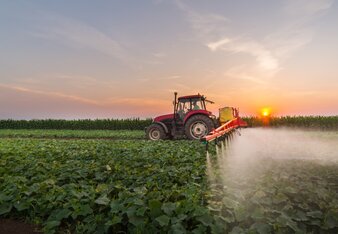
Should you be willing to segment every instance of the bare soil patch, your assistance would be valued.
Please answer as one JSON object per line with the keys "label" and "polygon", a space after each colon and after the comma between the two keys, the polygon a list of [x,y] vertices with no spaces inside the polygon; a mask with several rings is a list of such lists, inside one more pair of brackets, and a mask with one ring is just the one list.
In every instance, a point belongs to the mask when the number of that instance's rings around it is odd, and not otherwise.
{"label": "bare soil patch", "polygon": [[25,223],[24,221],[9,219],[1,219],[0,217],[0,233],[7,234],[33,234],[44,233],[40,230],[42,229],[36,225]]}

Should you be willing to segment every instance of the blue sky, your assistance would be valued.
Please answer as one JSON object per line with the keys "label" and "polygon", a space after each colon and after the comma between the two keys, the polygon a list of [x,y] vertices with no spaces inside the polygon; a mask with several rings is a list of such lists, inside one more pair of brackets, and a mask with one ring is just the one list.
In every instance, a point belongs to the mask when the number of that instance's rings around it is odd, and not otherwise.
{"label": "blue sky", "polygon": [[237,106],[244,115],[255,115],[262,107],[270,107],[276,115],[327,115],[338,114],[338,31],[335,25],[338,21],[337,2],[332,0],[238,1],[166,0],[120,1],[15,1],[3,0],[0,9],[0,118],[93,118],[150,117],[171,111],[172,96],[175,90],[182,95],[201,93],[216,101],[216,105],[209,107],[214,111],[223,106]]}

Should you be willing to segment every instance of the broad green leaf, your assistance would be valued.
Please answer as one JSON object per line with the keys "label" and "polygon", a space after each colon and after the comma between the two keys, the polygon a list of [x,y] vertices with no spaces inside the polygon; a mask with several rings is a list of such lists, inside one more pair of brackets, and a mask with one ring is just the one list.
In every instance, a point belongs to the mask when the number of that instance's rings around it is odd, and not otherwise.
{"label": "broad green leaf", "polygon": [[2,203],[4,204],[0,204],[0,215],[2,215],[10,212],[12,208],[12,205],[9,203]]}
{"label": "broad green leaf", "polygon": [[110,201],[110,200],[107,196],[106,194],[99,197],[99,198],[95,200],[96,205],[97,204],[104,205],[108,205]]}
{"label": "broad green leaf", "polygon": [[328,228],[330,229],[337,228],[338,226],[338,213],[336,212],[337,213],[331,212],[329,212],[326,217],[324,225]]}
{"label": "broad green leaf", "polygon": [[202,225],[198,225],[192,232],[192,233],[197,234],[203,234],[207,232],[207,228],[206,227]]}
{"label": "broad green leaf", "polygon": [[265,215],[264,217],[264,210],[262,208],[256,207],[258,208],[255,208],[253,212],[252,212],[250,216],[251,216],[251,218],[255,220],[259,220],[264,219]]}
{"label": "broad green leaf", "polygon": [[244,230],[240,227],[235,227],[231,230],[230,234],[240,234],[244,233]]}
{"label": "broad green leaf", "polygon": [[116,213],[117,213],[122,210],[123,210],[123,205],[121,204],[120,203],[118,200],[113,200],[113,202],[112,200],[110,204],[111,210],[111,212]]}
{"label": "broad green leaf", "polygon": [[58,209],[54,211],[53,211],[50,216],[49,215],[48,221],[60,221],[65,218],[68,218],[69,216],[72,212],[68,209]]}
{"label": "broad green leaf", "polygon": [[169,223],[170,219],[167,215],[163,215],[161,216],[160,216],[155,219],[160,225],[160,226],[164,227],[162,226],[167,226]]}
{"label": "broad green leaf", "polygon": [[306,215],[313,218],[322,218],[323,214],[321,211],[310,211],[312,212],[307,212]]}
{"label": "broad green leaf", "polygon": [[208,226],[210,226],[211,225],[213,221],[212,217],[208,214],[203,214],[205,215],[196,218],[196,220],[200,221],[203,225]]}
{"label": "broad green leaf", "polygon": [[122,219],[120,216],[113,216],[112,220],[111,221],[111,225],[115,225],[116,224],[121,223]]}
{"label": "broad green leaf", "polygon": [[29,208],[29,203],[26,201],[16,201],[18,202],[14,203],[14,207],[19,211],[25,210]]}
{"label": "broad green leaf", "polygon": [[234,215],[235,213],[236,220],[240,222],[245,220],[248,216],[249,215],[247,209],[246,211],[245,207],[241,206],[239,207],[237,207],[234,211]]}
{"label": "broad green leaf", "polygon": [[129,222],[135,226],[139,226],[143,224],[144,224],[144,217],[142,217],[134,215],[129,216],[128,214]]}
{"label": "broad green leaf", "polygon": [[171,216],[176,209],[176,204],[171,202],[166,202],[168,203],[163,203],[162,208],[162,209],[164,212],[166,214],[170,216]]}
{"label": "broad green leaf", "polygon": [[93,213],[93,209],[87,204],[83,205],[82,205],[78,208],[80,209],[76,211],[77,215],[80,215],[85,216]]}
{"label": "broad green leaf", "polygon": [[186,229],[184,227],[181,223],[176,223],[172,225],[171,228],[172,232],[176,234],[183,234],[187,233]]}
{"label": "broad green leaf", "polygon": [[151,216],[153,217],[157,217],[161,215],[162,213],[161,209],[162,203],[160,201],[156,200],[150,200],[149,203],[149,207]]}
{"label": "broad green leaf", "polygon": [[179,223],[186,219],[188,216],[184,214],[179,214],[178,216],[172,217],[171,221],[174,225],[174,223]]}
{"label": "broad green leaf", "polygon": [[264,234],[273,232],[272,231],[272,229],[269,224],[265,223],[264,223],[257,222],[252,225],[251,225],[250,229],[253,230],[257,231],[260,234]]}
{"label": "broad green leaf", "polygon": [[308,219],[308,218],[304,212],[300,210],[297,210],[297,211],[294,218],[296,221],[307,221]]}
{"label": "broad green leaf", "polygon": [[0,193],[0,202],[10,201],[12,198],[12,197],[3,193]]}
{"label": "broad green leaf", "polygon": [[276,194],[278,195],[274,195],[272,199],[273,203],[277,204],[288,201],[288,197],[285,195],[281,193]]}
{"label": "broad green leaf", "polygon": [[222,200],[222,202],[225,207],[233,209],[237,207],[239,204],[238,202],[234,200],[227,197],[224,197]]}
{"label": "broad green leaf", "polygon": [[47,230],[48,233],[55,233],[56,229],[56,226],[57,228],[60,224],[60,221],[56,221],[52,220],[54,221],[49,221],[45,223],[45,225],[44,229]]}
{"label": "broad green leaf", "polygon": [[136,215],[141,216],[143,216],[145,213],[147,209],[147,207],[141,207],[136,210]]}

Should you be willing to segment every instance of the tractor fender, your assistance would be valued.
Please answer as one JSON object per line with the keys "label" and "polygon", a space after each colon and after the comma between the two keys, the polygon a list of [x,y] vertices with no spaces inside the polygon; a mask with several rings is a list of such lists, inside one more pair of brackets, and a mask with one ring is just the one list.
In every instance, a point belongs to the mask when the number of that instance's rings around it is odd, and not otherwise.
{"label": "tractor fender", "polygon": [[192,116],[198,114],[205,115],[209,117],[211,114],[211,112],[204,110],[196,110],[188,112],[184,118],[184,122],[183,120],[184,124],[185,124],[188,119]]}
{"label": "tractor fender", "polygon": [[166,125],[164,123],[155,121],[155,122],[152,123],[158,124],[163,127],[164,130],[166,134],[169,133],[168,129]]}

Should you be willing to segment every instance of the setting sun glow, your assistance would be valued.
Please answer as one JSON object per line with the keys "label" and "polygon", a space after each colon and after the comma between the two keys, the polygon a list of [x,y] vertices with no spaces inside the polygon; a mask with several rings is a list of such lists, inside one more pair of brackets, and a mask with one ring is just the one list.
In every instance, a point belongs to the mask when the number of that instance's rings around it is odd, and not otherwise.
{"label": "setting sun glow", "polygon": [[261,111],[261,113],[263,117],[267,117],[270,116],[271,110],[268,108],[263,108]]}

